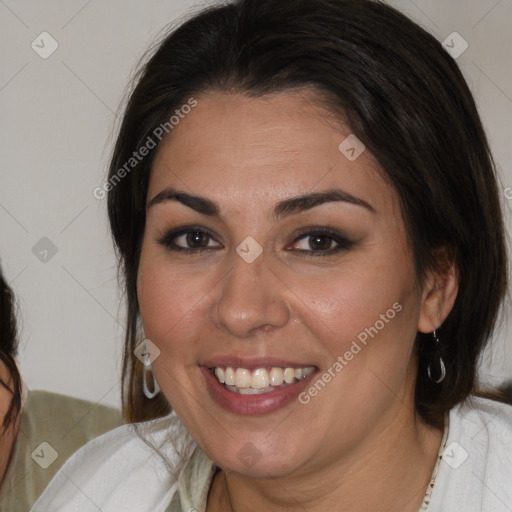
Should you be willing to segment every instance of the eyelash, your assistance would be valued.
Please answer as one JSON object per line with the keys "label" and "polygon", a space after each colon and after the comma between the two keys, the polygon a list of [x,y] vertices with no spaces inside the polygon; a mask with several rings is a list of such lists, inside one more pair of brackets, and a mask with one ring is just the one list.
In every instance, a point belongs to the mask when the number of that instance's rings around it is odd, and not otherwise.
{"label": "eyelash", "polygon": [[211,250],[217,250],[214,248],[203,247],[195,248],[185,248],[175,244],[175,239],[180,236],[192,233],[200,233],[208,236],[212,240],[216,241],[212,233],[200,226],[185,226],[185,227],[174,229],[169,231],[157,240],[158,243],[164,246],[169,250],[186,254],[196,253],[200,253]]}
{"label": "eyelash", "polygon": [[298,249],[293,250],[299,255],[306,257],[324,257],[336,254],[341,251],[350,249],[354,244],[348,238],[337,231],[327,227],[317,227],[313,226],[311,227],[303,228],[291,245],[297,244],[298,242],[308,238],[312,238],[316,236],[326,237],[333,241],[338,246],[325,250],[320,250],[316,251],[312,250]]}
{"label": "eyelash", "polygon": [[[332,255],[341,251],[350,249],[354,244],[346,237],[337,231],[326,227],[314,227],[303,228],[290,245],[285,249],[293,252],[302,257],[324,257]],[[185,226],[185,227],[174,229],[169,231],[157,239],[158,243],[164,246],[171,251],[180,252],[184,254],[197,254],[213,250],[218,250],[218,247],[203,247],[187,248],[176,245],[175,241],[178,237],[192,233],[199,233],[208,237],[215,242],[219,243],[210,231],[200,226]],[[314,236],[327,237],[338,246],[325,250],[318,250],[294,249],[288,248],[305,239],[316,237]]]}

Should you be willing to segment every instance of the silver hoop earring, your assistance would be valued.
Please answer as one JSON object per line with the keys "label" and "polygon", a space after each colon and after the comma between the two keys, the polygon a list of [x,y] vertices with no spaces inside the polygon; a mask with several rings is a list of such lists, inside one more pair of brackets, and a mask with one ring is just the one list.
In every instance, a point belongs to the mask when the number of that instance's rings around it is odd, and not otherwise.
{"label": "silver hoop earring", "polygon": [[[435,341],[434,353],[427,367],[427,373],[429,378],[435,383],[439,383],[443,381],[446,375],[446,370],[444,362],[441,356],[440,349],[440,341],[436,333],[436,329],[433,333],[434,343]],[[439,376],[436,380],[432,377],[431,366],[434,359],[438,360],[436,366],[439,367]]]}
{"label": "silver hoop earring", "polygon": [[[152,370],[151,362],[152,360],[148,344],[148,340],[151,344],[150,340],[146,339],[144,330],[140,316],[139,315],[137,328],[142,335],[143,341],[136,349],[137,356],[143,364],[142,385],[144,395],[149,399],[153,399],[161,390]],[[148,384],[148,380],[152,380],[151,390]],[[153,352],[156,347],[152,344]],[[158,349],[155,349],[158,351],[156,356],[160,355]]]}
{"label": "silver hoop earring", "polygon": [[[143,392],[145,396],[149,399],[153,398],[160,392],[160,388],[157,382],[153,372],[151,366],[143,366],[143,376],[142,380],[143,386]],[[150,375],[152,378],[152,386],[153,391],[150,391],[148,384],[148,378]]]}

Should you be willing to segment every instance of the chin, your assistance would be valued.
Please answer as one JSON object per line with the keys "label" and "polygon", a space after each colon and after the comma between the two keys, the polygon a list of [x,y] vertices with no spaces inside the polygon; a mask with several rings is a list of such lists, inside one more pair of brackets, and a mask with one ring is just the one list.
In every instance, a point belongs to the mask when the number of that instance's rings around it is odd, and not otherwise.
{"label": "chin", "polygon": [[[217,444],[212,450],[208,450],[210,456],[220,468],[228,472],[232,472],[252,478],[271,478],[284,477],[295,471],[305,463],[293,455],[297,450],[295,442],[292,447],[289,437],[287,443],[280,439],[275,441],[275,446],[269,446],[269,439],[248,441],[251,435],[233,437],[229,442],[232,447],[237,446],[241,448],[227,450]],[[301,447],[304,443],[299,443]]]}

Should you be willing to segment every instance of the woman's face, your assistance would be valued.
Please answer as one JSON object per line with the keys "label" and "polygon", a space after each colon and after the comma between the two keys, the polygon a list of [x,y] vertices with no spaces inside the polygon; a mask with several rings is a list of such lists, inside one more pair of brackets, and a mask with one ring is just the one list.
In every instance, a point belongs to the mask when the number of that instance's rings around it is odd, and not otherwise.
{"label": "woman's face", "polygon": [[199,444],[221,468],[251,476],[304,474],[340,460],[358,447],[369,452],[372,443],[389,427],[411,416],[416,361],[411,353],[421,314],[422,299],[396,192],[380,177],[375,159],[352,138],[349,131],[327,121],[327,115],[306,92],[283,92],[257,99],[215,92],[197,97],[197,106],[176,125],[156,156],[149,185],[147,217],[138,277],[138,297],[146,336],[161,350],[152,367],[163,393]]}

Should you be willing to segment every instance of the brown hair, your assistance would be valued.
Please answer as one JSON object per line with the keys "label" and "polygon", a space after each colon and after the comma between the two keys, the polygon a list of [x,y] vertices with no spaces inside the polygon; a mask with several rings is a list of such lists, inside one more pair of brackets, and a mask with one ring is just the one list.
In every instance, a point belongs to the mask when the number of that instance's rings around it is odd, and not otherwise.
{"label": "brown hair", "polygon": [[426,368],[434,346],[429,335],[417,333],[417,349],[419,364],[415,399],[418,412],[432,425],[441,425],[446,412],[476,391],[476,361],[491,335],[506,287],[506,255],[503,224],[493,161],[473,97],[455,61],[431,35],[395,9],[375,0],[239,0],[204,10],[171,32],[157,46],[135,79],[136,85],[129,99],[112,156],[109,173],[108,213],[126,292],[128,311],[123,370],[123,402],[125,419],[136,422],[168,413],[169,405],[162,394],[149,401],[141,392],[141,365],[132,353],[138,342],[137,319],[139,315],[136,281],[145,222],[146,198],[152,163],[158,146],[119,181],[119,171],[162,123],[192,96],[214,90],[258,96],[312,85],[318,92],[318,100],[340,116],[377,159],[385,175],[398,193],[414,256],[420,283],[427,269],[440,268],[436,255],[442,247],[457,266],[460,280],[456,303],[439,332],[441,351],[446,367],[446,378],[438,385],[427,377]]}

